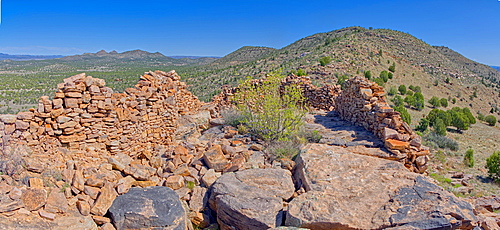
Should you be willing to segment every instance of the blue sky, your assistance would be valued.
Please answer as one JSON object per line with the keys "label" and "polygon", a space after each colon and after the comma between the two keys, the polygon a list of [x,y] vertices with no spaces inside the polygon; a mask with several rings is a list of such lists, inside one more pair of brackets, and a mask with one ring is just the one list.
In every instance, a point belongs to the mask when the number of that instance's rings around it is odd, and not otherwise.
{"label": "blue sky", "polygon": [[127,1],[91,0],[83,1],[53,0],[49,1],[29,0],[2,0],[2,20],[0,26],[0,52],[12,54],[59,54],[66,55],[103,50],[120,52],[137,49],[172,55],[223,56],[243,46],[250,45],[280,48],[306,36],[351,26],[356,26],[393,29],[409,33],[432,45],[442,45],[447,46],[476,61],[487,64],[500,66],[500,0],[468,0],[364,1],[311,0],[307,1],[290,0],[284,1],[255,0],[243,1],[167,1],[161,0]]}

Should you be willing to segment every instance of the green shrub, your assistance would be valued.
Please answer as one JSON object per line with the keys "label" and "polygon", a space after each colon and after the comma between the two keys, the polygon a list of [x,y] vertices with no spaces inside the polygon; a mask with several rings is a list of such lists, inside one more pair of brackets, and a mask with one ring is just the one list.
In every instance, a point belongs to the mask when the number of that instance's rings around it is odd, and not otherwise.
{"label": "green shrub", "polygon": [[396,95],[393,99],[390,100],[395,104],[396,107],[401,106],[405,105],[404,104],[404,100],[400,95]]}
{"label": "green shrub", "polygon": [[488,125],[492,126],[496,126],[495,125],[497,121],[496,117],[492,115],[488,115],[488,117],[487,115],[484,119],[486,123],[487,121]]}
{"label": "green shrub", "polygon": [[300,136],[302,136],[308,141],[306,142],[313,143],[319,143],[322,138],[322,135],[316,130],[312,130],[314,131],[306,131]]}
{"label": "green shrub", "polygon": [[328,56],[325,56],[321,58],[320,59],[319,61],[321,66],[325,66],[330,63],[332,59]]}
{"label": "green shrub", "polygon": [[342,89],[344,89],[344,85],[347,80],[348,80],[348,76],[344,75],[340,75],[342,76],[337,76],[337,84],[341,86]]}
{"label": "green shrub", "polygon": [[446,136],[446,126],[444,122],[444,121],[439,118],[438,118],[434,124],[433,126],[434,130],[434,134],[435,133],[441,136]]}
{"label": "green shrub", "polygon": [[448,100],[445,98],[441,98],[440,101],[440,105],[443,107],[447,107],[448,105]]}
{"label": "green shrub", "polygon": [[395,111],[399,112],[401,117],[403,121],[410,125],[411,123],[411,116],[408,112],[404,106],[397,106],[393,108]]}
{"label": "green shrub", "polygon": [[372,76],[371,71],[365,71],[364,74],[365,78],[367,78],[368,80],[372,80],[371,79]]}
{"label": "green shrub", "polygon": [[464,162],[466,166],[470,167],[474,167],[475,160],[474,159],[474,150],[472,149],[468,149],[466,152],[465,156],[464,157]]}
{"label": "green shrub", "polygon": [[446,162],[446,157],[445,153],[441,150],[438,150],[434,155],[434,159],[438,160],[439,162],[444,163]]}
{"label": "green shrub", "polygon": [[395,87],[391,87],[388,92],[389,97],[390,96],[393,96],[397,94],[398,92],[398,91]]}
{"label": "green shrub", "polygon": [[224,124],[236,127],[241,124],[244,120],[245,119],[243,115],[239,110],[232,108],[224,108],[226,109],[222,109],[220,113],[222,117],[224,120]]}
{"label": "green shrub", "polygon": [[419,124],[416,128],[416,130],[423,132],[427,130],[429,126],[430,121],[425,118],[422,118],[419,123]]}
{"label": "green shrub", "polygon": [[383,87],[385,84],[384,80],[381,78],[374,78],[373,81],[378,84],[378,85]]}
{"label": "green shrub", "polygon": [[477,119],[481,121],[485,121],[485,117],[482,113],[478,111]]}
{"label": "green shrub", "polygon": [[384,71],[381,72],[379,76],[384,82],[388,82],[389,78],[388,72],[389,74],[389,72],[384,70]]}
{"label": "green shrub", "polygon": [[437,147],[445,149],[446,148],[455,151],[459,149],[459,144],[455,140],[445,137],[447,136],[442,136],[431,132],[425,136],[424,135],[424,140],[428,142],[426,145],[430,146],[433,145],[437,146]]}
{"label": "green shrub", "polygon": [[419,111],[423,109],[425,105],[425,102],[423,94],[419,92],[417,92],[414,94],[415,100],[414,106],[418,111],[419,109]]}
{"label": "green shrub", "polygon": [[413,95],[409,95],[405,97],[404,102],[407,103],[408,107],[412,107],[415,106],[416,99],[415,98]]}
{"label": "green shrub", "polygon": [[291,159],[298,154],[299,154],[303,144],[304,144],[304,141],[300,139],[297,138],[293,139],[276,141],[272,142],[267,146],[265,151],[269,154],[271,154],[279,158],[286,158]]}
{"label": "green shrub", "polygon": [[486,167],[488,170],[490,177],[497,181],[500,181],[500,151],[496,151],[498,152],[494,152],[491,156],[486,159]]}
{"label": "green shrub", "polygon": [[393,63],[388,69],[389,71],[394,72],[395,72],[396,66],[395,62],[393,62]]}
{"label": "green shrub", "polygon": [[287,140],[292,136],[296,134],[303,125],[306,111],[303,105],[305,98],[303,97],[301,88],[296,85],[281,86],[282,75],[275,73],[269,75],[259,83],[255,83],[252,79],[247,79],[239,85],[239,91],[235,94],[234,99],[237,107],[244,117],[243,122],[248,128],[249,132],[254,135],[265,140],[273,141],[278,140]]}
{"label": "green shrub", "polygon": [[307,76],[308,75],[306,71],[305,70],[300,68],[299,70],[298,68],[297,75],[298,76]]}
{"label": "green shrub", "polygon": [[428,101],[432,106],[436,107],[436,108],[440,106],[440,102],[439,98],[438,98],[435,96],[434,96]]}
{"label": "green shrub", "polygon": [[398,87],[398,91],[399,91],[401,95],[405,95],[407,90],[405,85],[401,85]]}

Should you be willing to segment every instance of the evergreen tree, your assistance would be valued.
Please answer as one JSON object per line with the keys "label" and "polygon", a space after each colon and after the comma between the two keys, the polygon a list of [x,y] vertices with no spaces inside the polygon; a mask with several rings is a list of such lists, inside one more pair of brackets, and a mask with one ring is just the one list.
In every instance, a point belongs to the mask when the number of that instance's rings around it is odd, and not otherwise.
{"label": "evergreen tree", "polygon": [[407,90],[405,85],[401,85],[398,87],[398,91],[399,91],[401,95],[405,95]]}
{"label": "evergreen tree", "polygon": [[435,123],[433,127],[434,128],[434,132],[439,135],[444,136],[446,135],[446,126],[444,122],[442,122],[444,121],[438,118]]}

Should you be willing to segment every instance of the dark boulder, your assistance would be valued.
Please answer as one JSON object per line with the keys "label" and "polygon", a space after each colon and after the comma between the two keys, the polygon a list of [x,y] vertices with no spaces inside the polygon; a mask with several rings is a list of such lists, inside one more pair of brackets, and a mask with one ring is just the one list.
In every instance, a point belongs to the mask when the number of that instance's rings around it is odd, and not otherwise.
{"label": "dark boulder", "polygon": [[175,191],[167,187],[153,187],[141,188],[135,187],[130,189],[127,193],[117,197],[114,201],[109,211],[112,221],[117,229],[167,229],[180,230],[187,229],[186,214],[178,195]]}

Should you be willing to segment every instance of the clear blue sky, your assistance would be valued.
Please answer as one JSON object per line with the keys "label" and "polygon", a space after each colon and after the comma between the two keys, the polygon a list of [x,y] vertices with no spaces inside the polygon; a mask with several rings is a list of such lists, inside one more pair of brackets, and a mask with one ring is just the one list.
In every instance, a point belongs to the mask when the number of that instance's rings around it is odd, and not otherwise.
{"label": "clear blue sky", "polygon": [[393,29],[409,33],[432,45],[442,45],[447,46],[476,61],[487,64],[500,66],[500,0],[494,0],[405,0],[381,1],[365,0],[353,1],[319,0],[299,1],[295,0],[279,1],[262,0],[242,1],[173,1],[157,0],[129,1],[89,0],[85,1],[57,0],[44,1],[36,0],[2,0],[2,20],[0,26],[0,52],[12,54],[60,54],[65,55],[95,52],[104,49],[108,51],[115,50],[119,52],[138,49],[172,55],[223,56],[245,45],[263,46],[280,48],[308,35],[353,26]]}

